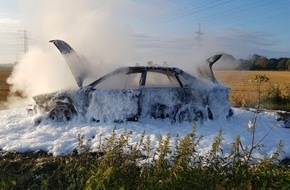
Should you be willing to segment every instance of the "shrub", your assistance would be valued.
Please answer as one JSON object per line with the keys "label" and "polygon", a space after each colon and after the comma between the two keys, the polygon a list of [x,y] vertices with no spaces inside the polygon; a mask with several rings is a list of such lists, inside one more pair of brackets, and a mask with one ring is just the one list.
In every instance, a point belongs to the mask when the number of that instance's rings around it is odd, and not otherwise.
{"label": "shrub", "polygon": [[[287,104],[290,102],[289,93],[287,87],[285,89],[281,89],[280,85],[278,84],[270,84],[270,85],[266,92],[264,94],[263,92],[262,98],[263,102],[267,103],[276,104],[280,105]],[[287,93],[289,94],[286,94]]]}

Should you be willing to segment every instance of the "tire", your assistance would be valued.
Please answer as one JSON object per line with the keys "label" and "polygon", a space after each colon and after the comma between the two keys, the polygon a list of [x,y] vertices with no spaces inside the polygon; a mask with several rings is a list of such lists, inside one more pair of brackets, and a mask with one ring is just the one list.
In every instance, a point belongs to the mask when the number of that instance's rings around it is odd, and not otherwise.
{"label": "tire", "polygon": [[157,104],[153,106],[151,110],[151,117],[153,117],[155,119],[159,118],[164,119],[170,116],[166,113],[167,107],[167,106],[163,104]]}
{"label": "tire", "polygon": [[178,113],[177,116],[176,121],[178,121],[180,123],[185,121],[188,122],[192,122],[193,120],[193,119],[190,113],[188,112],[190,111],[182,111]]}
{"label": "tire", "polygon": [[182,109],[182,108],[178,111],[175,117],[175,121],[179,122],[180,123],[185,121],[188,122],[201,121],[203,121],[204,117],[203,112],[201,110],[197,110],[197,111],[192,107],[187,107],[186,109]]}
{"label": "tire", "polygon": [[70,106],[64,105],[59,105],[55,107],[49,112],[48,117],[54,121],[57,122],[66,122],[72,120],[72,119],[76,113],[76,111],[72,108],[68,107]]}

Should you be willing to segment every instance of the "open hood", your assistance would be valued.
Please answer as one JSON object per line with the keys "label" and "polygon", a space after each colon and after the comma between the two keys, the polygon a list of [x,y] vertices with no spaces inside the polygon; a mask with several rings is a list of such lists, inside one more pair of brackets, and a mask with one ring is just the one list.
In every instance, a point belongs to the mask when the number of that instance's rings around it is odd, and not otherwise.
{"label": "open hood", "polygon": [[61,40],[53,40],[49,41],[51,42],[56,46],[63,56],[71,71],[79,87],[82,88],[84,80],[88,77],[89,73],[88,62],[84,57],[80,56],[75,52],[73,48],[72,48],[65,42]]}

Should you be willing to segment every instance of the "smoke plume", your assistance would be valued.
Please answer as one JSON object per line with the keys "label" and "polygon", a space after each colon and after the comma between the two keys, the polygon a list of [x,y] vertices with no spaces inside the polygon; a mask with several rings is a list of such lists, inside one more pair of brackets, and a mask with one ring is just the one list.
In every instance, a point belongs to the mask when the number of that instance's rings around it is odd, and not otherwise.
{"label": "smoke plume", "polygon": [[[77,52],[86,57],[91,64],[91,72],[95,73],[96,79],[114,68],[127,65],[133,65],[136,63],[145,64],[148,60],[161,65],[166,61],[166,64],[193,71],[194,62],[203,62],[208,56],[212,55],[213,44],[209,50],[204,42],[203,50],[195,50],[194,37],[189,34],[182,39],[174,38],[164,35],[155,36],[150,34],[146,35],[139,35],[133,30],[132,23],[136,20],[146,19],[146,17],[157,19],[164,11],[168,11],[168,6],[165,0],[157,1],[152,1],[150,6],[143,3],[130,0],[115,1],[111,0],[104,1],[100,0],[85,0],[81,1],[73,0],[62,0],[40,1],[28,0],[22,2],[24,20],[29,36],[29,52],[20,59],[7,82],[12,85],[11,92],[15,92],[19,91],[30,100],[32,96],[42,93],[46,93],[62,89],[78,88],[70,71],[61,55],[55,47],[48,41],[54,39],[60,39],[69,43]],[[182,47],[176,46],[178,40],[180,44],[185,43]],[[188,39],[193,40],[190,43]]]}

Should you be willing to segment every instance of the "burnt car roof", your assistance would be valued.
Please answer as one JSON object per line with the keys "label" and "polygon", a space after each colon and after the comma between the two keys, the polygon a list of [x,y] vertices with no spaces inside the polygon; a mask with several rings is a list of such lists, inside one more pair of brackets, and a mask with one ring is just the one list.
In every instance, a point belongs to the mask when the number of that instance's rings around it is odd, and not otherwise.
{"label": "burnt car roof", "polygon": [[116,74],[123,72],[131,73],[135,73],[139,72],[141,73],[149,71],[160,72],[170,72],[174,74],[175,75],[179,75],[185,73],[184,71],[178,68],[174,67],[153,66],[152,66],[130,66],[126,67],[121,67],[105,75],[88,85],[86,85],[91,87],[94,86],[99,83],[108,78]]}
{"label": "burnt car roof", "polygon": [[152,70],[156,71],[160,70],[158,71],[169,71],[178,73],[182,72],[182,70],[178,68],[174,67],[170,67],[158,66],[131,66],[127,67],[122,67],[124,68],[128,68],[133,71],[152,71]]}

